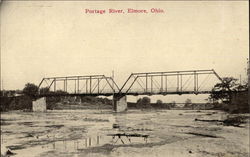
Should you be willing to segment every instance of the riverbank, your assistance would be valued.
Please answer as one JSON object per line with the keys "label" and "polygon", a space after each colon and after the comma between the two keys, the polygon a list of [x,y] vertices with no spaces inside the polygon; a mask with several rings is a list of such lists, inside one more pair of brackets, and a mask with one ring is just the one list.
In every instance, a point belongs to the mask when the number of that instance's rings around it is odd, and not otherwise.
{"label": "riverbank", "polygon": [[[234,104],[208,103],[191,103],[187,105],[183,104],[169,103],[164,103],[161,101],[154,103],[150,102],[150,98],[145,97],[137,102],[127,102],[128,109],[136,109],[145,110],[156,109],[163,110],[161,109],[172,110],[210,110],[220,110],[227,111],[233,113],[249,113],[248,107],[247,109],[242,101],[237,105],[235,100]],[[71,109],[69,110],[94,109],[102,110],[109,109],[113,109],[113,102],[111,99],[96,97],[92,97],[88,96],[84,97],[66,97],[61,96],[61,97],[46,97],[47,110],[66,110]],[[16,110],[31,111],[32,109],[32,101],[36,99],[31,97],[23,95],[24,96],[12,97],[1,97],[1,101],[0,112],[4,112]]]}

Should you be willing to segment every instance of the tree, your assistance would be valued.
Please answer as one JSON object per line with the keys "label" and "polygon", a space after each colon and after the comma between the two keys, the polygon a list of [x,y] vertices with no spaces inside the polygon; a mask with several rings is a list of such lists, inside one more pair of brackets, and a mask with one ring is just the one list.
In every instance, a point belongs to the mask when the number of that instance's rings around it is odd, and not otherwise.
{"label": "tree", "polygon": [[225,91],[229,90],[233,91],[231,90],[236,90],[238,85],[239,85],[237,82],[238,79],[231,77],[225,77],[221,79],[223,80],[222,81],[221,83],[217,83],[214,87],[214,90],[221,90]]}
{"label": "tree", "polygon": [[141,104],[149,105],[151,101],[152,100],[148,97],[143,97],[141,101],[143,103]]}
{"label": "tree", "polygon": [[191,99],[186,99],[184,107],[189,107],[193,104],[192,103]]}
{"label": "tree", "polygon": [[172,101],[170,105],[172,108],[176,107],[176,102],[174,101]]}
{"label": "tree", "polygon": [[162,100],[158,99],[156,102],[156,104],[163,104]]}
{"label": "tree", "polygon": [[248,82],[245,82],[247,83],[237,85],[237,88],[236,86],[235,90],[240,91],[244,91],[248,90]]}
{"label": "tree", "polygon": [[218,83],[213,87],[212,92],[209,97],[209,99],[216,102],[220,100],[220,101],[225,102],[230,102],[231,97],[229,92],[232,91],[238,91],[247,90],[248,86],[248,84],[242,85],[238,83],[237,82],[238,79],[231,77],[224,77],[226,78],[222,78],[222,82],[220,83]]}
{"label": "tree", "polygon": [[45,87],[40,89],[40,94],[49,94],[50,92],[48,87]]}
{"label": "tree", "polygon": [[23,93],[28,96],[35,96],[38,92],[38,86],[34,85],[36,84],[31,83],[27,83],[26,85],[25,83],[25,86],[23,90]]}
{"label": "tree", "polygon": [[68,93],[68,92],[61,90],[55,90],[57,91],[53,92],[54,94],[61,95],[67,95]]}
{"label": "tree", "polygon": [[144,108],[151,107],[150,105],[151,99],[148,97],[143,97],[142,99],[138,99],[137,103],[137,107],[139,107],[140,109],[140,107]]}

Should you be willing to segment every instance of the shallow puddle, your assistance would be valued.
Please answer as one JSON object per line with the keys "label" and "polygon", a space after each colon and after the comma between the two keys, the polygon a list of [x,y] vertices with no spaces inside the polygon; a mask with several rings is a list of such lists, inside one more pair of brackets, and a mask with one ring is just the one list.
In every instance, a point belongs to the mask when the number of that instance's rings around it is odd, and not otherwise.
{"label": "shallow puddle", "polygon": [[[65,140],[55,141],[48,144],[33,146],[29,148],[25,147],[23,147],[20,145],[9,146],[8,148],[12,149],[13,155],[11,155],[17,157],[32,156],[36,156],[41,153],[47,153],[45,152],[55,151],[58,153],[64,153],[66,154],[71,153],[76,154],[80,151],[81,152],[85,150],[91,149],[96,147],[100,147],[107,144],[115,146],[123,145],[144,144],[148,142],[149,142],[148,137],[148,136],[137,137],[132,135],[126,135],[122,136],[113,134],[115,135],[107,135],[90,137],[81,139],[73,140]],[[34,152],[34,154],[30,154],[30,152]]]}

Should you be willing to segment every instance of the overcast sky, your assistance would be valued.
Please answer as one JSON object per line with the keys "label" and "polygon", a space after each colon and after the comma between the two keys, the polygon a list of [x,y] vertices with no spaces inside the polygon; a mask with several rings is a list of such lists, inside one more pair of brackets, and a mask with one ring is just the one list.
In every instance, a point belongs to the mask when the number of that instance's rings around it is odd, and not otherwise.
{"label": "overcast sky", "polygon": [[[246,74],[247,60],[249,54],[248,5],[248,1],[234,2],[217,1],[205,2],[198,1],[180,2],[75,2],[59,1],[48,2],[20,1],[22,2],[9,1],[1,3],[1,78],[5,89],[22,89],[25,83],[30,82],[38,84],[43,77],[74,75],[104,74],[110,77],[113,69],[115,73],[115,78],[120,86],[125,80],[131,72],[139,72],[200,69],[215,69],[220,76],[230,76],[239,77],[240,74],[244,78]],[[141,9],[162,8],[166,13],[160,14],[85,14],[84,9],[108,9],[110,8],[126,10],[128,8]]]}

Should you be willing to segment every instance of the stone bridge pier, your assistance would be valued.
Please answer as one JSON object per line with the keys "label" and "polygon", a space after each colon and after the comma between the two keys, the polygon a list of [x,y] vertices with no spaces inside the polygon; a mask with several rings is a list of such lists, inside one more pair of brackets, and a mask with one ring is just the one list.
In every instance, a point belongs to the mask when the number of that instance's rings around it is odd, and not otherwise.
{"label": "stone bridge pier", "polygon": [[35,99],[37,100],[32,101],[32,111],[35,112],[45,112],[47,110],[46,97],[42,97],[40,98]]}
{"label": "stone bridge pier", "polygon": [[[116,112],[123,112],[127,111],[127,98],[125,94],[114,94],[113,99],[113,110]],[[45,112],[47,110],[46,97],[42,97],[40,98],[35,99],[37,100],[32,101],[32,110],[35,112]]]}
{"label": "stone bridge pier", "polygon": [[121,94],[117,93],[119,94],[114,94],[113,99],[113,110],[116,112],[123,112],[127,111],[127,98],[125,94]]}

